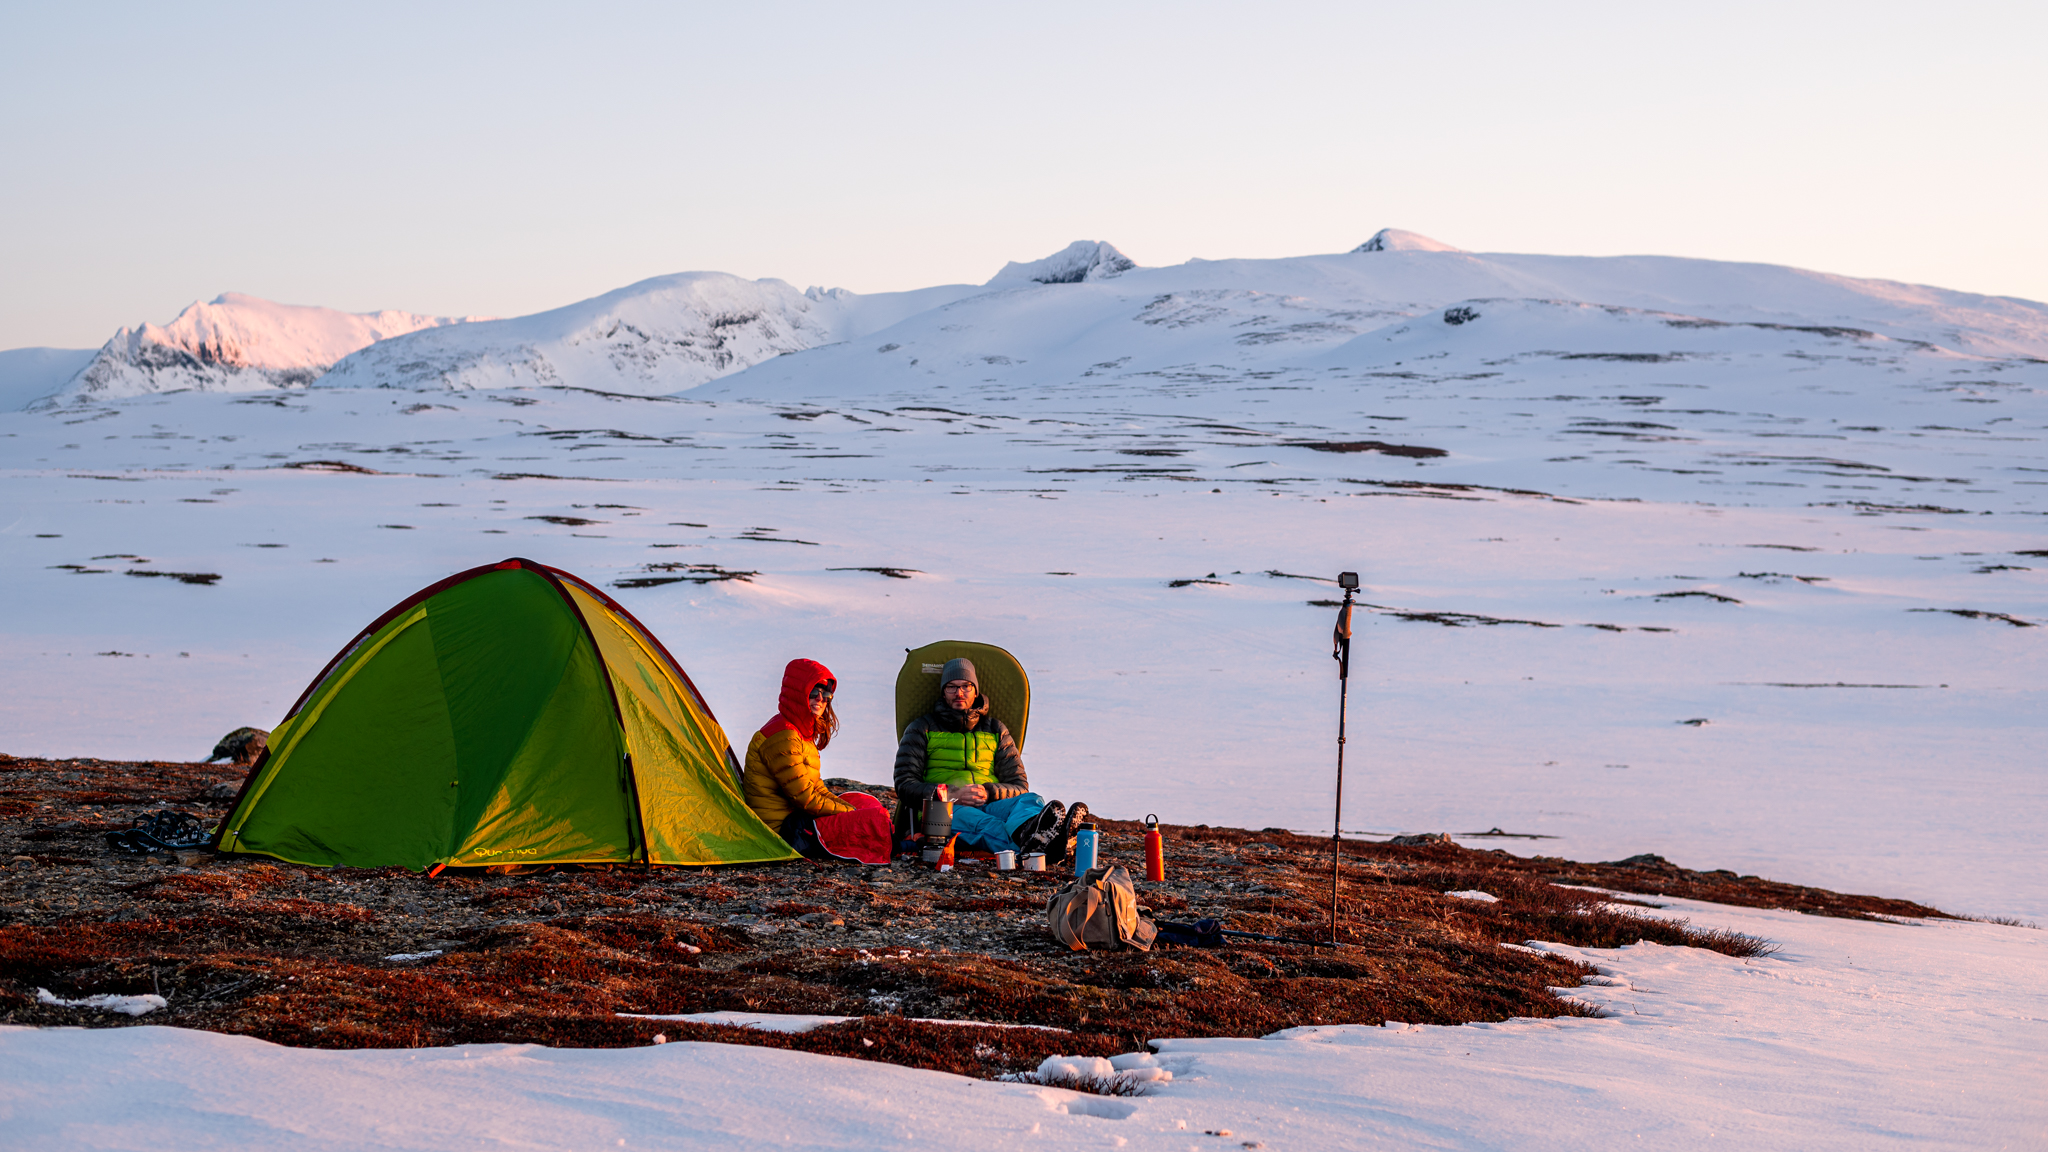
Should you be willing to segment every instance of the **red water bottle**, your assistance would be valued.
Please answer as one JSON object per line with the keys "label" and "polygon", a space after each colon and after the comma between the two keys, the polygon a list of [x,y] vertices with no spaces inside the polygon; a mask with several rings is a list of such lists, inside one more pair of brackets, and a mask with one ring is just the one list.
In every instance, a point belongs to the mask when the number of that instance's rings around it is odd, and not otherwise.
{"label": "red water bottle", "polygon": [[1163,837],[1159,830],[1159,821],[1156,815],[1148,813],[1144,822],[1147,830],[1145,836],[1146,880],[1156,882],[1163,881],[1165,877],[1163,854]]}

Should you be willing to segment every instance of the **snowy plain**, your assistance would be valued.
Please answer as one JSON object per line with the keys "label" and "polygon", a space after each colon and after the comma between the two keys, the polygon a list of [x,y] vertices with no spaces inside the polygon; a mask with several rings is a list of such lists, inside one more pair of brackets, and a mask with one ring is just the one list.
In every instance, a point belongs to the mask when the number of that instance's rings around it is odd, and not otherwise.
{"label": "snowy plain", "polygon": [[[370,344],[309,387],[79,397],[0,417],[0,570],[14,593],[0,609],[0,749],[17,754],[195,758],[237,724],[272,725],[327,658],[388,605],[449,572],[517,554],[608,586],[674,650],[735,738],[768,717],[783,662],[808,655],[836,670],[846,731],[825,755],[827,774],[886,780],[900,651],[945,637],[989,641],[1016,651],[1034,678],[1027,761],[1038,790],[1119,817],[1328,831],[1337,687],[1328,648],[1337,571],[1362,574],[1343,824],[1353,832],[1521,833],[1466,844],[1603,861],[1653,851],[1682,864],[1921,901],[1959,914],[2048,920],[2047,629],[2048,305],[1785,269],[1694,260],[1479,255],[1410,244],[1348,254],[1117,270],[1094,255],[1073,282],[997,281],[872,298],[698,274],[664,278],[537,317],[439,327]],[[1574,1146],[1573,1115],[1620,1142],[1696,1146],[1708,1128],[1766,1147],[2039,1146],[2042,932],[1980,924],[1871,925],[1674,903],[1697,922],[1761,934],[1787,947],[1767,961],[1640,947],[1595,960],[1663,997],[1677,1026],[1615,1019],[1167,1044],[1229,1073],[1178,1078],[1162,1099],[1211,1102],[1151,1125],[1061,1114],[1043,1093],[760,1051],[283,1053],[246,1041],[151,1032],[5,1035],[11,1065],[54,1060],[62,1045],[154,1045],[162,1099],[187,1090],[165,1066],[187,1058],[278,1067],[226,1115],[314,1068],[377,1092],[414,1056],[458,1082],[472,1060],[539,1125],[577,1123],[551,1084],[596,1101],[669,1073],[698,1101],[795,1075],[853,1085],[862,1121],[800,1138],[852,1148],[966,1093],[991,1127],[973,1140],[1004,1148],[1056,1120],[1076,1143],[1177,1147],[1266,1103],[1304,1109],[1285,1147],[1354,1147],[1369,1134],[1441,1147]],[[641,1101],[618,1138],[715,1142],[708,1118]]]}

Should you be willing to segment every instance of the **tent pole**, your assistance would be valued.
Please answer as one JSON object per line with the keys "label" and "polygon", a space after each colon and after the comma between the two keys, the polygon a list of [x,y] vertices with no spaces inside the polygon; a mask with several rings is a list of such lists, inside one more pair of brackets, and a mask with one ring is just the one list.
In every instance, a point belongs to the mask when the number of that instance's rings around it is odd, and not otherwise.
{"label": "tent pole", "polygon": [[1334,813],[1333,817],[1330,940],[1333,945],[1338,943],[1339,895],[1341,860],[1341,821],[1343,786],[1343,774],[1348,704],[1348,670],[1351,642],[1351,616],[1357,578],[1355,573],[1342,573],[1339,580],[1344,589],[1344,599],[1335,631],[1333,657],[1339,664],[1340,686],[1340,712],[1337,742],[1337,763]]}

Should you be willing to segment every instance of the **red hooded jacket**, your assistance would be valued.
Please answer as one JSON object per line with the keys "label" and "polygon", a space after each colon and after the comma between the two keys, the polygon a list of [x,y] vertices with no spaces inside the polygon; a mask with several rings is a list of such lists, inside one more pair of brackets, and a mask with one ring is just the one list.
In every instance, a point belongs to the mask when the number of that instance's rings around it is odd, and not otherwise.
{"label": "red hooded jacket", "polygon": [[780,831],[785,820],[800,811],[814,816],[849,811],[854,805],[835,796],[821,781],[819,754],[815,744],[817,718],[810,711],[809,694],[820,682],[836,687],[836,681],[825,665],[798,658],[786,667],[777,713],[750,741],[743,775],[745,802],[771,827]]}
{"label": "red hooded jacket", "polygon": [[792,729],[815,745],[817,717],[811,711],[809,700],[812,689],[821,683],[836,691],[836,679],[826,666],[808,659],[795,659],[786,666],[778,702],[778,714],[759,730],[764,736],[785,728]]}

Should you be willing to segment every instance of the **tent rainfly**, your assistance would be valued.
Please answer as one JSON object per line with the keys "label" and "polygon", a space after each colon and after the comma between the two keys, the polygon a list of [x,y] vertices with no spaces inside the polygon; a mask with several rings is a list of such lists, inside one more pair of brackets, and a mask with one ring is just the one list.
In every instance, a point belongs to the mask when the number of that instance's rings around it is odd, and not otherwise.
{"label": "tent rainfly", "polygon": [[424,589],[385,613],[330,662],[275,730],[214,842],[224,852],[263,854],[306,865],[409,868],[552,863],[674,864],[750,863],[795,858],[788,845],[746,807],[730,742],[686,674],[653,635],[603,592],[562,570],[517,558],[463,572]]}

